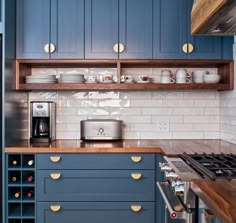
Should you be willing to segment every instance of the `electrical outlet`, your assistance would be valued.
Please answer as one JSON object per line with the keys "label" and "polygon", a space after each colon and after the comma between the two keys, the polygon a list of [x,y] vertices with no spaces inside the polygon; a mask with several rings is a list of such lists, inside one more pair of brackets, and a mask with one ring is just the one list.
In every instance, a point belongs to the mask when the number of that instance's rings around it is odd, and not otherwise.
{"label": "electrical outlet", "polygon": [[169,130],[169,122],[167,121],[158,121],[156,124],[157,131],[160,132],[168,132]]}

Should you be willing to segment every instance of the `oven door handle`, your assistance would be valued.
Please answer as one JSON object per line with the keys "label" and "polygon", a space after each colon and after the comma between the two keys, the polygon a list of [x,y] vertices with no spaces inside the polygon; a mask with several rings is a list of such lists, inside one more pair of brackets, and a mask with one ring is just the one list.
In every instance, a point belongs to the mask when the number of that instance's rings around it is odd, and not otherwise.
{"label": "oven door handle", "polygon": [[170,213],[170,217],[173,219],[188,219],[192,214],[191,210],[186,207],[181,203],[179,199],[174,193],[171,189],[169,183],[167,182],[157,182],[157,186],[163,198],[167,208]]}

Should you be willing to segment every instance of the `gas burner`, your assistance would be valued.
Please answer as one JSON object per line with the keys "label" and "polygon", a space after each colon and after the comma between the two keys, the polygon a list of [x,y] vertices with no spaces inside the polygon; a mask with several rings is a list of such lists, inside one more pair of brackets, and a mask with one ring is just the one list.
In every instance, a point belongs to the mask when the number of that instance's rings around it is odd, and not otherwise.
{"label": "gas burner", "polygon": [[185,153],[179,156],[204,178],[216,179],[218,178],[229,179],[236,178],[236,155],[230,154],[205,154],[207,153],[200,154],[194,153],[196,154],[187,154]]}

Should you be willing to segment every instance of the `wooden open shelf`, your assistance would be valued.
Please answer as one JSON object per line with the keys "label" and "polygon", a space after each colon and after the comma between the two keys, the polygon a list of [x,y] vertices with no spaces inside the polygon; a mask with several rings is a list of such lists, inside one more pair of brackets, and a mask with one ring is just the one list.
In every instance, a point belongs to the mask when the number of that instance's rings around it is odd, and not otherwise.
{"label": "wooden open shelf", "polygon": [[[16,76],[15,89],[18,90],[79,90],[221,90],[230,90],[234,88],[234,67],[233,61],[229,60],[16,60]],[[184,84],[167,84],[145,83],[121,83],[120,80],[122,68],[168,68],[182,67],[187,68],[218,68],[218,74],[221,75],[221,82],[216,84],[207,84],[203,83],[199,84],[192,83]],[[31,73],[32,68],[117,68],[117,83],[110,84],[106,83],[86,84],[87,83],[79,84],[64,84],[60,83],[54,84],[25,84],[25,77],[32,74]]]}

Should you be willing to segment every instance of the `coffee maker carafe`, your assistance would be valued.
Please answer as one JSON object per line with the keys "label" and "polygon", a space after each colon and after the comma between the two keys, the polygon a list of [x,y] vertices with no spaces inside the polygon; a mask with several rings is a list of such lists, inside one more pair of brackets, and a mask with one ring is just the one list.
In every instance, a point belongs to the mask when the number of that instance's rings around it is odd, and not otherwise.
{"label": "coffee maker carafe", "polygon": [[30,104],[30,141],[33,142],[50,142],[54,140],[55,139],[55,135],[56,115],[55,102],[47,101],[48,102],[38,101],[32,101]]}

